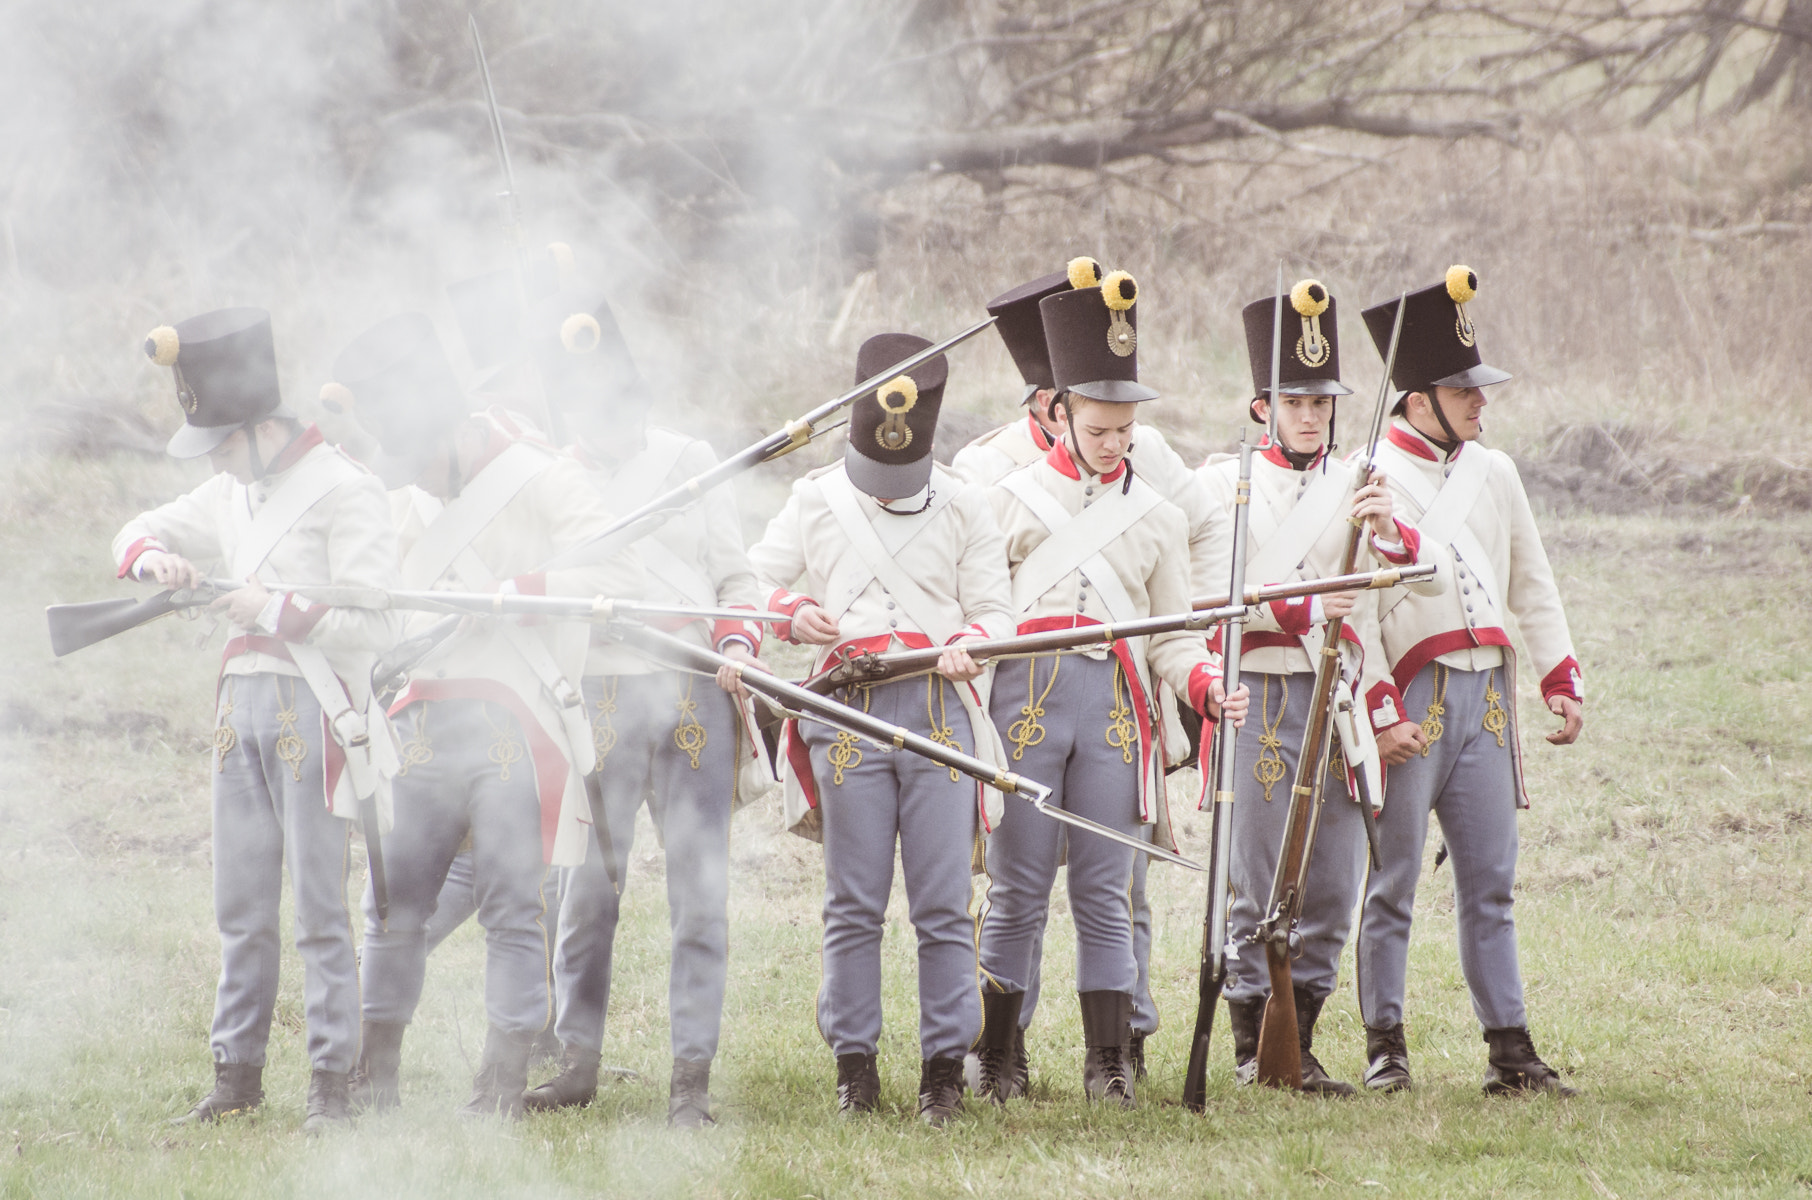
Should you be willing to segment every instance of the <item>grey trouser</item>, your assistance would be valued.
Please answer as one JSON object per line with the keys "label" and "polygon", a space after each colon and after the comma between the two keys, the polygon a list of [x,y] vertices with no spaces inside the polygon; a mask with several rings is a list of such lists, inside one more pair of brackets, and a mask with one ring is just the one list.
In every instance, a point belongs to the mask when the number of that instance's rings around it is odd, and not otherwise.
{"label": "grey trouser", "polygon": [[211,1031],[212,1058],[219,1063],[263,1065],[278,988],[280,949],[279,915],[283,869],[287,864],[295,900],[295,940],[303,965],[308,1058],[314,1069],[348,1072],[356,1059],[359,1034],[359,988],[351,916],[346,898],[351,822],[330,815],[324,795],[321,709],[304,681],[294,677],[260,674],[223,678],[217,708],[216,747],[230,746],[217,755],[212,793],[214,897],[223,961]]}
{"label": "grey trouser", "polygon": [[[476,914],[478,908],[474,880],[473,854],[469,846],[461,849],[450,864],[433,912],[423,927],[426,951],[430,955],[462,924]],[[544,885],[544,897],[549,908],[557,911],[564,894],[566,870],[551,871]]]}
{"label": "grey trouser", "polygon": [[[1067,886],[1077,941],[1076,990],[1133,993],[1138,985],[1130,902],[1136,851],[1084,830],[1070,828],[1011,798],[1001,823],[988,838],[987,859],[989,883],[981,930],[981,961],[984,974],[1005,991],[1024,990],[1034,973],[1034,953],[1041,948],[1051,890],[1067,839]],[[1109,714],[1116,706],[1116,660],[1073,655],[1014,661],[997,670],[990,707],[1009,753],[1009,769],[1052,788],[1049,804],[1135,836],[1146,835],[1139,819],[1139,749],[1135,724],[1111,745]],[[1131,722],[1131,692],[1122,679],[1117,686]]]}
{"label": "grey trouser", "polygon": [[[1277,676],[1242,671],[1241,680],[1250,690],[1253,706],[1238,733],[1230,870],[1234,899],[1230,909],[1230,941],[1239,956],[1230,962],[1225,994],[1231,1000],[1247,1001],[1269,995],[1270,985],[1263,947],[1246,942],[1265,914],[1282,845],[1303,734],[1313,702],[1316,675],[1307,672]],[[1365,864],[1366,847],[1362,814],[1349,797],[1344,769],[1329,773],[1297,931],[1300,941],[1291,962],[1292,984],[1317,998],[1326,998],[1335,990],[1339,958],[1351,932]],[[1260,773],[1267,764],[1274,781],[1268,803]],[[1329,750],[1335,761],[1340,758],[1337,742]]]}
{"label": "grey trouser", "polygon": [[551,1017],[549,924],[542,894],[544,875],[540,804],[526,741],[509,709],[486,701],[459,699],[412,703],[396,720],[396,732],[415,761],[394,781],[395,825],[384,846],[390,906],[388,922],[380,926],[368,888],[363,966],[364,1019],[403,1024],[411,1019],[421,997],[427,954],[424,926],[435,909],[448,869],[469,831],[478,921],[487,933],[485,1003],[491,1025],[510,1037],[530,1038],[547,1026]]}
{"label": "grey trouser", "polygon": [[[671,1044],[675,1059],[712,1060],[718,1046],[728,955],[727,884],[729,833],[738,726],[731,699],[709,678],[671,672],[584,679],[583,692],[600,752],[600,776],[618,876],[626,887],[637,812],[646,799],[665,851],[671,947],[669,998]],[[596,844],[592,844],[583,865],[563,871],[567,885],[559,914],[555,975],[558,1012],[555,1028],[563,1044],[597,1052],[602,1047],[619,905]]]}
{"label": "grey trouser", "polygon": [[1388,769],[1385,808],[1379,822],[1383,869],[1370,875],[1363,908],[1358,963],[1359,996],[1366,1024],[1381,1027],[1402,1023],[1411,920],[1431,810],[1438,817],[1452,863],[1459,955],[1476,1016],[1485,1028],[1519,1027],[1527,1024],[1512,908],[1517,849],[1516,784],[1508,738],[1516,736],[1513,724],[1503,728],[1506,745],[1484,727],[1488,683],[1502,694],[1497,706],[1506,710],[1514,701],[1503,670],[1468,673],[1429,663],[1404,691],[1405,717],[1425,717],[1436,692],[1437,668],[1443,682],[1442,736],[1431,744],[1428,754]]}
{"label": "grey trouser", "polygon": [[[1147,873],[1151,859],[1148,855],[1135,852],[1130,900],[1133,929],[1133,944],[1138,980],[1133,997],[1132,1031],[1148,1035],[1159,1029],[1159,1014],[1150,990],[1150,965],[1153,936],[1151,909],[1146,889]],[[1029,1028],[1035,1013],[1041,989],[1044,923],[1040,922],[1030,953],[1030,979],[1027,984],[1019,1020],[1021,1029]],[[1145,827],[1148,835],[1152,827]]]}
{"label": "grey trouser", "polygon": [[[974,920],[970,912],[972,856],[977,825],[976,783],[911,752],[849,739],[814,721],[799,727],[810,750],[823,827],[825,872],[823,979],[817,1005],[818,1030],[835,1054],[876,1053],[882,1024],[881,949],[897,839],[911,922],[917,934],[920,1050],[923,1059],[962,1057],[979,1034],[981,1021]],[[932,708],[963,750],[973,753],[972,734],[951,683],[935,675],[838,693],[838,698],[880,719],[929,736]]]}

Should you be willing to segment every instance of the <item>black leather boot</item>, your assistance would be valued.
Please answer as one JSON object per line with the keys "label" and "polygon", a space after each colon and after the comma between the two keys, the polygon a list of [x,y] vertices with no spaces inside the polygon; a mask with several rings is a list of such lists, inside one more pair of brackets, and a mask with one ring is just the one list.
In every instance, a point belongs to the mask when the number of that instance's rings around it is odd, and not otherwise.
{"label": "black leather boot", "polygon": [[1349,1083],[1331,1078],[1312,1052],[1313,1032],[1327,997],[1312,998],[1301,986],[1293,988],[1296,1010],[1302,1066],[1302,1091],[1316,1095],[1349,1097],[1357,1095],[1357,1089]]}
{"label": "black leather boot", "polygon": [[1135,1084],[1126,1059],[1133,997],[1127,993],[1098,990],[1079,993],[1086,1052],[1083,1078],[1086,1098],[1132,1107],[1136,1104]]}
{"label": "black leather boot", "polygon": [[559,1072],[552,1078],[524,1094],[523,1107],[530,1111],[550,1111],[555,1109],[589,1104],[595,1097],[599,1083],[601,1054],[568,1045],[561,1056]]}
{"label": "black leather boot", "polygon": [[1136,1083],[1144,1083],[1147,1078],[1145,1051],[1146,1032],[1132,1030],[1129,1035],[1128,1048],[1128,1061]]}
{"label": "black leather boot", "polygon": [[537,1034],[534,1040],[531,1052],[530,1065],[532,1069],[563,1061],[564,1047],[551,1025]]}
{"label": "black leather boot", "polygon": [[1368,1089],[1384,1092],[1406,1091],[1413,1088],[1403,1024],[1396,1024],[1385,1027],[1366,1027],[1368,1065],[1363,1081]]}
{"label": "black leather boot", "polygon": [[668,1123],[671,1128],[695,1129],[704,1128],[716,1124],[709,1111],[709,1076],[711,1060],[693,1060],[675,1059],[671,1077]]}
{"label": "black leather boot", "polygon": [[262,1066],[215,1062],[215,1087],[184,1116],[173,1120],[171,1124],[208,1123],[230,1114],[249,1111],[258,1108],[263,1101]]}
{"label": "black leather boot", "polygon": [[983,1028],[975,1049],[964,1061],[969,1085],[979,1098],[1001,1104],[1024,1093],[1023,1074],[1017,1078],[1012,1070],[1016,1043],[1023,1060],[1023,1036],[1018,1020],[1024,998],[1024,992],[986,989],[982,993]]}
{"label": "black leather boot", "polygon": [[1013,1045],[1004,1082],[1007,1097],[1025,1097],[1029,1092],[1029,1059],[1026,1046],[1024,1025],[1015,1024],[1013,1030]]}
{"label": "black leather boot", "polygon": [[1241,1085],[1250,1084],[1256,1077],[1256,1057],[1265,1003],[1263,996],[1249,1000],[1228,1000],[1228,1006],[1232,1048],[1236,1072],[1236,1082]]}
{"label": "black leather boot", "polygon": [[1489,1095],[1549,1093],[1561,1099],[1576,1096],[1578,1092],[1562,1082],[1559,1074],[1538,1057],[1526,1026],[1484,1030],[1484,1039],[1490,1046],[1483,1090]]}
{"label": "black leather boot", "polygon": [[349,1097],[353,1109],[377,1111],[397,1108],[400,1104],[400,1051],[407,1024],[366,1021],[362,1026],[360,1056],[349,1081]]}
{"label": "black leather boot", "polygon": [[852,1053],[837,1056],[837,1086],[838,1112],[846,1114],[874,1112],[878,1107],[881,1084],[878,1073],[877,1056],[873,1054]]}
{"label": "black leather boot", "polygon": [[349,1128],[351,1124],[351,1109],[349,1097],[349,1073],[328,1071],[316,1068],[312,1072],[307,1097],[305,1118],[303,1129],[306,1134],[318,1135],[337,1129]]}
{"label": "black leather boot", "polygon": [[488,1030],[480,1068],[474,1078],[472,1096],[460,1110],[461,1115],[478,1117],[498,1115],[515,1121],[523,1115],[529,1058],[533,1044],[533,1036],[514,1037],[492,1027]]}
{"label": "black leather boot", "polygon": [[963,1107],[964,1075],[964,1061],[955,1057],[941,1057],[922,1061],[921,1078],[918,1101],[918,1117],[932,1128],[940,1128],[960,1114]]}

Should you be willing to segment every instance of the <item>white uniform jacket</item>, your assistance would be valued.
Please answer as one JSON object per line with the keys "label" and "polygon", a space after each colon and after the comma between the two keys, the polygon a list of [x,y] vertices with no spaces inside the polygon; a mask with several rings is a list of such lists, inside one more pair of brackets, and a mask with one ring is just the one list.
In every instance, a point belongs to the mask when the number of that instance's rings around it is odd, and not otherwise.
{"label": "white uniform jacket", "polygon": [[[490,435],[486,451],[458,497],[445,504],[412,486],[391,493],[402,565],[400,575],[405,588],[480,591],[507,589],[531,595],[632,598],[645,594],[646,579],[633,549],[588,566],[541,572],[540,564],[587,541],[607,527],[612,516],[578,462],[554,452],[525,418],[495,407],[473,417]],[[514,749],[532,767],[541,804],[544,858],[556,866],[582,863],[592,836],[583,778],[596,764],[591,729],[578,689],[591,632],[583,622],[473,621],[418,664],[391,708],[393,715],[417,700],[480,699],[510,710],[529,745]],[[439,617],[420,613],[410,620],[408,633],[419,633]],[[495,753],[512,754],[502,733]],[[415,743],[404,746],[406,763]]]}
{"label": "white uniform jacket", "polygon": [[[1564,610],[1530,505],[1514,463],[1508,455],[1475,442],[1461,444],[1449,457],[1400,417],[1392,420],[1386,443],[1380,445],[1378,464],[1388,477],[1398,509],[1419,526],[1427,540],[1440,546],[1453,573],[1453,586],[1433,597],[1392,592],[1381,604],[1380,635],[1394,690],[1385,698],[1405,720],[1400,693],[1431,660],[1456,669],[1479,671],[1502,667],[1507,677],[1503,694],[1510,699],[1511,747],[1517,769],[1519,806],[1529,804],[1522,780],[1520,740],[1515,719],[1516,657],[1506,625],[1506,616],[1513,617],[1534,662],[1544,700],[1562,694],[1583,701],[1582,682]],[[1385,716],[1374,701],[1374,722],[1383,727]]]}
{"label": "white uniform jacket", "polygon": [[[1003,637],[1013,630],[1009,584],[1000,533],[984,492],[935,467],[930,480],[930,507],[922,513],[900,515],[919,507],[926,493],[892,503],[892,513],[850,483],[841,462],[802,477],[748,556],[764,588],[772,589],[767,608],[791,614],[807,604],[817,604],[838,621],[843,641],[817,654],[814,674],[839,659],[861,653],[943,645],[964,637]],[[786,742],[787,825],[804,836],[817,836],[817,797],[804,744],[789,724]],[[970,737],[961,748],[986,762],[1005,762],[986,708],[988,675],[971,684],[952,684],[970,721]],[[984,830],[993,829],[1003,804],[998,791],[978,787],[978,817]],[[792,641],[790,627],[781,627],[776,635]]]}
{"label": "white uniform jacket", "polygon": [[[1352,529],[1350,514],[1361,471],[1349,462],[1318,460],[1298,471],[1278,449],[1268,448],[1253,454],[1248,536],[1246,587],[1256,587],[1341,574]],[[1240,670],[1271,675],[1314,674],[1327,628],[1318,596],[1263,604],[1247,622],[1242,638]],[[1399,591],[1361,591],[1342,631],[1343,670],[1357,700],[1366,698],[1368,712],[1377,709],[1370,701],[1392,687],[1378,636],[1380,598],[1398,595]],[[1396,539],[1386,543],[1368,534],[1355,570],[1433,562],[1417,529],[1399,515]],[[1237,457],[1216,455],[1198,473],[1218,504],[1231,514],[1235,504],[1239,465]],[[1370,721],[1355,722],[1373,798],[1382,801],[1384,780]],[[1406,586],[1434,594],[1446,585],[1438,576]],[[1219,652],[1221,630],[1210,635],[1210,647]]]}
{"label": "white uniform jacket", "polygon": [[[1129,481],[1123,463],[1107,476],[1082,475],[1063,444],[1058,442],[1042,459],[1006,476],[988,492],[1005,538],[1017,628],[1022,634],[1191,611],[1186,524],[1182,512],[1134,473]],[[1163,778],[1163,767],[1187,754],[1187,745],[1172,744],[1154,718],[1154,677],[1201,713],[1215,671],[1201,634],[1179,632],[1114,642],[1111,652],[1118,658],[1131,691],[1139,744],[1141,821],[1156,825],[1160,844],[1172,845]],[[1104,648],[1085,652],[1102,659],[1111,651]]]}
{"label": "white uniform jacket", "polygon": [[318,429],[310,425],[269,467],[265,477],[247,486],[220,472],[183,497],[134,518],[115,536],[112,549],[120,576],[137,576],[137,559],[149,549],[185,556],[209,574],[241,580],[254,574],[274,595],[252,629],[234,628],[223,654],[222,676],[268,673],[301,678],[297,658],[316,650],[343,692],[323,696],[323,786],[334,813],[352,820],[358,813],[339,733],[328,723],[349,710],[378,753],[394,749],[382,714],[371,706],[370,671],[376,657],[396,642],[400,623],[389,610],[320,606],[285,590],[285,585],[317,584],[385,589],[396,585],[396,544],[382,483],[340,450],[325,444]]}

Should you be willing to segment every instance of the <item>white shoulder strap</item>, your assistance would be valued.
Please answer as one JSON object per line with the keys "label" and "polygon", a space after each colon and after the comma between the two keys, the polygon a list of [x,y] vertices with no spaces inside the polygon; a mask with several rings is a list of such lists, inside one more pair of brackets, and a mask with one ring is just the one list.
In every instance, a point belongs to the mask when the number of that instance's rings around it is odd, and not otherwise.
{"label": "white shoulder strap", "polygon": [[1156,491],[1136,478],[1129,492],[1112,491],[1073,518],[1058,500],[1036,482],[1031,470],[1019,470],[1003,479],[1000,485],[1020,500],[1051,532],[1018,566],[1012,577],[1014,611],[1024,614],[1042,596],[1072,572],[1081,571],[1095,587],[1113,622],[1138,618],[1122,580],[1099,552],[1163,501]]}
{"label": "white shoulder strap", "polygon": [[650,428],[647,433],[648,445],[616,474],[608,483],[609,497],[613,503],[634,507],[656,494],[677,465],[681,457],[694,440],[668,430]]}
{"label": "white shoulder strap", "polygon": [[311,456],[295,468],[274,491],[244,529],[233,554],[231,567],[234,579],[244,579],[259,568],[278,544],[310,509],[342,483],[356,475],[356,468],[333,452]]}
{"label": "white shoulder strap", "polygon": [[1489,473],[1489,455],[1482,446],[1460,454],[1438,491],[1426,472],[1394,445],[1379,445],[1376,465],[1423,510],[1415,525],[1421,536],[1432,544],[1448,546],[1472,572],[1501,613],[1508,603],[1488,554],[1467,522],[1479,499]]}
{"label": "white shoulder strap", "polygon": [[529,481],[553,464],[550,454],[523,442],[515,442],[491,461],[459,496],[445,506],[412,547],[401,565],[400,578],[405,589],[426,589],[441,578],[454,561]]}
{"label": "white shoulder strap", "polygon": [[[853,487],[842,472],[831,472],[820,480],[830,511],[863,565],[890,595],[896,599],[907,616],[935,643],[941,645],[958,631],[939,618],[939,607],[899,565],[859,506]],[[941,507],[916,516],[931,520],[941,511]]]}
{"label": "white shoulder strap", "polygon": [[1319,472],[1293,508],[1274,528],[1261,534],[1262,542],[1248,563],[1246,583],[1261,585],[1282,582],[1292,578],[1309,552],[1326,531],[1330,523],[1339,518],[1343,502],[1351,493],[1354,472],[1335,462],[1326,473]]}

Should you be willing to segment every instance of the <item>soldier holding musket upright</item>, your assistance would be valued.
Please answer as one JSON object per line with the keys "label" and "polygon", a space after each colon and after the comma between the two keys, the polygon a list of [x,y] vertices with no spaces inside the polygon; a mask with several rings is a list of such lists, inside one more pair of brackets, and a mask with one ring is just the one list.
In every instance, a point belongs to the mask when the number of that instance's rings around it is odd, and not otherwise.
{"label": "soldier holding musket upright", "polygon": [[[1391,766],[1381,827],[1382,865],[1367,884],[1358,957],[1359,994],[1368,1034],[1367,1086],[1392,1092],[1411,1086],[1403,1014],[1411,918],[1430,812],[1437,817],[1452,861],[1461,966],[1489,1049],[1484,1091],[1574,1093],[1536,1053],[1528,1031],[1512,911],[1517,843],[1516,810],[1527,806],[1516,707],[1518,661],[1504,622],[1513,616],[1526,644],[1547,708],[1564,722],[1547,740],[1570,745],[1582,729],[1580,672],[1553,575],[1516,467],[1507,455],[1479,444],[1486,387],[1511,379],[1509,373],[1483,363],[1469,306],[1478,291],[1477,276],[1465,266],[1453,266],[1442,283],[1407,294],[1392,383],[1401,393],[1379,458],[1399,507],[1415,520],[1425,539],[1453,559],[1454,586],[1435,596],[1393,594],[1383,603],[1380,632],[1392,686],[1373,698],[1373,724],[1403,733],[1384,754]],[[1386,346],[1397,306],[1395,299],[1363,313],[1375,343]]]}
{"label": "soldier holding musket upright", "polygon": [[[377,1108],[399,1103],[400,1043],[421,996],[426,960],[424,929],[455,853],[470,838],[479,921],[486,933],[486,1005],[490,1025],[467,1113],[521,1113],[531,1043],[554,1015],[549,981],[551,946],[543,886],[546,864],[576,865],[592,840],[583,777],[594,765],[593,747],[578,688],[589,630],[575,623],[524,624],[490,619],[467,622],[415,665],[392,706],[404,763],[395,786],[396,828],[386,847],[391,902],[387,922],[368,901],[363,963],[364,1035],[361,1094]],[[539,565],[604,531],[610,516],[577,463],[549,448],[526,419],[498,407],[469,415],[429,317],[412,312],[381,322],[341,352],[329,391],[367,427],[381,447],[375,470],[391,486],[404,588],[590,597],[639,595],[645,580],[632,551],[571,570],[545,571]]]}
{"label": "soldier holding musket upright", "polygon": [[[1276,405],[1277,442],[1253,457],[1248,535],[1247,587],[1340,574],[1354,519],[1366,522],[1367,557],[1382,567],[1418,562],[1420,541],[1414,529],[1395,518],[1389,491],[1380,479],[1359,479],[1360,470],[1329,457],[1338,398],[1351,392],[1341,381],[1336,301],[1319,281],[1298,282],[1286,298],[1277,397],[1270,396],[1275,296],[1252,302],[1242,310],[1255,395],[1249,406],[1252,420],[1267,424]],[[1225,985],[1237,1079],[1249,1083],[1256,1075],[1260,1027],[1270,986],[1263,949],[1249,941],[1265,913],[1286,824],[1328,622],[1342,617],[1343,687],[1364,695],[1377,683],[1378,655],[1365,650],[1375,640],[1377,592],[1367,591],[1270,602],[1249,622],[1243,636],[1241,676],[1259,702],[1259,712],[1239,733],[1238,776],[1233,813],[1229,944],[1238,948]],[[1346,771],[1336,766],[1321,813],[1291,970],[1304,1089],[1317,1094],[1352,1095],[1355,1088],[1328,1075],[1311,1051],[1319,1013],[1336,986],[1338,961],[1351,929],[1366,854],[1362,820]],[[1201,477],[1229,512],[1235,500],[1237,461],[1222,457],[1201,468]],[[1383,794],[1370,732],[1361,721],[1357,732],[1372,797]],[[1336,764],[1345,762],[1336,740],[1329,754]]]}
{"label": "soldier holding musket upright", "polygon": [[[1098,287],[1104,274],[1097,261],[1084,257],[1073,260],[1065,270],[1042,276],[998,296],[986,304],[1025,384],[1020,401],[1026,415],[977,438],[955,454],[951,470],[977,486],[993,485],[1012,471],[1044,458],[1062,435],[1048,345],[1039,306],[1043,298],[1080,287]],[[1193,472],[1155,426],[1135,422],[1126,457],[1136,475],[1182,511],[1188,526],[1190,581],[1192,595],[1212,594],[1224,584],[1231,550],[1231,525],[1223,509],[1212,501]],[[1136,854],[1131,901],[1138,983],[1135,989],[1129,1055],[1136,1078],[1144,1077],[1144,1040],[1158,1029],[1159,1015],[1150,992],[1151,912],[1145,888],[1150,856]],[[1024,993],[984,1000],[991,1005],[1019,1004],[1013,1050],[1016,1079],[1028,1073],[1023,1033],[1033,1019],[1040,989],[1043,925],[1036,934],[1031,971]],[[1188,737],[1176,722],[1176,706],[1164,687],[1168,748],[1181,754]],[[1007,1028],[1000,1019],[991,1028]]]}
{"label": "soldier holding musket upright", "polygon": [[[835,697],[878,718],[986,760],[999,762],[999,741],[987,719],[984,670],[961,648],[966,639],[1002,636],[1011,631],[1010,594],[1000,534],[984,493],[936,466],[931,453],[948,370],[941,354],[855,400],[844,460],[803,477],[749,555],[764,586],[775,589],[766,607],[793,615],[779,636],[820,646],[819,668],[845,655],[944,646],[936,674],[844,688]],[[977,839],[1000,820],[1000,794],[930,760],[815,723],[787,728],[788,825],[822,836],[825,864],[823,980],[818,1000],[818,1028],[837,1058],[839,1110],[850,1114],[878,1108],[882,936],[898,847],[919,954],[920,1117],[936,1127],[962,1108],[963,1058],[981,1027],[970,869]],[[858,383],[932,344],[911,334],[881,334],[866,340],[856,356]]]}
{"label": "soldier holding musket upright", "polygon": [[[709,1066],[717,1051],[728,961],[728,854],[738,763],[754,749],[736,702],[708,678],[670,669],[597,633],[588,652],[583,689],[594,742],[618,881],[627,877],[637,812],[646,800],[666,857],[666,887],[672,943],[669,994],[672,1054],[669,1124],[691,1128],[709,1124]],[[707,470],[719,460],[706,443],[647,422],[655,392],[638,371],[609,306],[594,290],[575,290],[555,296],[532,312],[528,326],[548,401],[561,407],[576,457],[611,510],[623,513]],[[547,1109],[590,1102],[597,1088],[619,907],[616,885],[596,852],[566,874],[555,960],[558,1035],[563,1048],[560,1073],[525,1097],[530,1109]],[[753,609],[761,597],[744,549],[735,497],[726,487],[695,503],[636,544],[651,586],[645,599],[696,607]],[[761,627],[741,620],[688,624],[680,635],[750,664],[761,642]]]}
{"label": "soldier holding musket upright", "polygon": [[218,563],[241,586],[212,604],[232,625],[218,684],[213,783],[214,896],[223,957],[211,1032],[216,1085],[185,1119],[204,1121],[258,1105],[278,981],[280,881],[286,864],[295,895],[296,942],[304,964],[308,1058],[312,1065],[305,1128],[314,1133],[348,1119],[348,1077],[358,1052],[358,979],[346,889],[351,824],[394,767],[394,743],[367,686],[373,659],[396,640],[395,622],[383,611],[314,605],[283,588],[285,583],[389,587],[396,572],[396,545],[381,484],[281,404],[269,315],[258,308],[214,311],[152,332],[145,346],[153,361],[173,368],[185,422],[167,446],[176,459],[207,457],[217,474],[189,494],[132,519],[113,540],[119,575],[193,588],[201,579],[196,563]]}
{"label": "soldier holding musket upright", "polygon": [[[1126,272],[1113,272],[1095,285],[1059,290],[1038,302],[1053,370],[1060,435],[1041,459],[1004,476],[988,493],[1006,539],[1014,615],[1021,634],[1185,612],[1191,608],[1187,524],[1181,512],[1138,476],[1125,457],[1134,436],[1138,404],[1159,394],[1138,381],[1135,320],[1137,285]],[[1166,754],[1154,703],[1159,680],[1207,717],[1220,711],[1220,684],[1201,637],[1177,631],[1077,654],[1037,656],[1008,664],[996,673],[990,711],[1011,748],[1011,767],[1052,787],[1051,804],[1123,832],[1170,843],[1163,777]],[[1017,1052],[1018,1011],[1031,974],[1066,838],[1055,823],[1016,807],[989,838],[987,864],[990,881],[980,937],[987,1021],[977,1052],[978,1091],[998,1101],[1024,1093],[1024,1068]],[[1077,985],[1087,1052],[1082,1078],[1088,1098],[1133,1105],[1136,1070],[1128,1056],[1137,972],[1130,903],[1134,850],[1096,834],[1070,831],[1067,837],[1067,884],[1078,941]]]}

